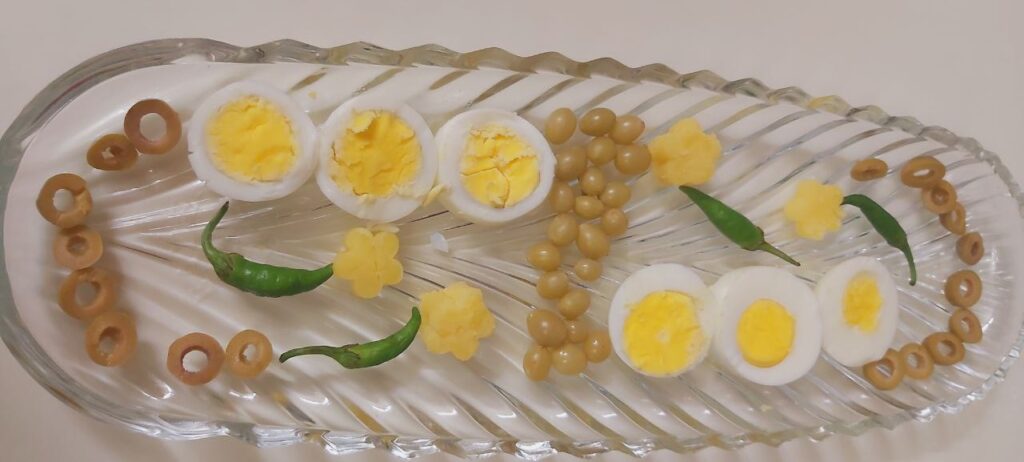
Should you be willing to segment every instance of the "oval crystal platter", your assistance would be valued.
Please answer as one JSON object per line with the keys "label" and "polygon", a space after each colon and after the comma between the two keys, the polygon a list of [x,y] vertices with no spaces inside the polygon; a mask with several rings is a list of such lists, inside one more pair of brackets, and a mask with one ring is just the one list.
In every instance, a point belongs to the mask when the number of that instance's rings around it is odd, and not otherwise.
{"label": "oval crystal platter", "polygon": [[[464,457],[503,453],[533,459],[560,452],[583,456],[613,451],[641,456],[659,448],[685,453],[709,446],[734,448],[757,442],[773,445],[798,437],[820,439],[955,412],[986,394],[1019,354],[1024,310],[1018,285],[1024,253],[1020,190],[998,158],[974,141],[908,117],[891,117],[876,106],[852,107],[837,97],[812,97],[795,87],[773,90],[752,79],[728,81],[706,70],[682,75],[660,64],[631,68],[609,58],[579,63],[553,52],[523,58],[496,48],[460,54],[435,45],[395,51],[360,42],[326,49],[288,40],[246,48],[204,39],[145,41],[86,60],[50,84],[33,99],[0,139],[4,255],[0,333],[11,352],[39,383],[64,402],[96,418],[157,437],[184,440],[228,435],[263,447],[312,442],[335,454],[378,448],[406,458],[440,451]],[[355,95],[384,95],[407,102],[435,132],[448,119],[472,107],[513,110],[538,127],[555,108],[569,107],[579,115],[596,106],[639,115],[646,121],[645,142],[682,118],[692,117],[722,142],[722,162],[706,190],[763,226],[768,240],[804,264],[791,272],[812,284],[834,265],[859,255],[874,257],[890,268],[899,285],[900,320],[894,346],[917,341],[945,327],[952,309],[941,294],[946,276],[964,267],[957,257],[954,236],[921,207],[919,193],[900,184],[899,168],[914,156],[931,155],[943,162],[966,210],[968,227],[984,234],[986,255],[973,269],[981,276],[985,293],[973,309],[985,332],[981,342],[968,345],[964,362],[938,368],[927,380],[906,380],[890,392],[874,389],[859,373],[822,354],[809,374],[785,386],[756,386],[711,360],[676,378],[642,377],[615,356],[577,376],[552,375],[539,383],[526,379],[520,363],[531,341],[524,320],[533,308],[551,306],[534,289],[538,274],[526,263],[525,249],[540,239],[552,212],[543,208],[511,224],[488,227],[465,222],[434,203],[397,222],[406,277],[373,300],[359,300],[337,279],[306,294],[276,299],[251,296],[219,283],[199,248],[199,233],[223,200],[200,182],[189,166],[184,142],[163,156],[143,156],[129,172],[101,172],[88,167],[84,153],[96,137],[119,130],[127,108],[140,99],[159,98],[171,103],[186,124],[200,102],[214,91],[241,79],[260,81],[288,92],[317,124]],[[205,332],[224,342],[243,328],[264,331],[280,352],[293,346],[361,342],[386,336],[404,323],[418,294],[465,280],[482,289],[496,320],[496,329],[468,362],[430,353],[419,340],[403,355],[382,367],[346,371],[327,359],[274,363],[257,379],[243,381],[224,373],[206,386],[188,387],[164,368],[167,345],[187,332]],[[87,180],[96,206],[87,223],[103,236],[106,250],[100,263],[122,275],[119,308],[134,314],[138,324],[138,349],[131,361],[118,369],[93,365],[83,347],[83,324],[61,313],[55,294],[65,273],[50,256],[54,230],[32,206],[44,180],[58,172],[74,172]],[[656,188],[645,174],[634,181],[628,232],[614,240],[601,280],[586,285],[594,302],[586,317],[595,325],[605,325],[614,291],[628,274],[654,263],[686,263],[710,284],[728,270],[751,265],[784,266],[770,255],[737,250],[678,190]],[[218,232],[218,241],[255,260],[308,268],[333,259],[345,230],[361,223],[332,205],[311,180],[292,195],[270,202],[236,204]],[[797,239],[780,210],[796,181],[814,177],[875,198],[902,221],[918,261],[919,283],[907,287],[905,261],[857,214],[848,214],[840,231],[825,244]],[[855,182],[848,177],[852,161],[873,157],[886,160],[891,171],[879,181]]]}

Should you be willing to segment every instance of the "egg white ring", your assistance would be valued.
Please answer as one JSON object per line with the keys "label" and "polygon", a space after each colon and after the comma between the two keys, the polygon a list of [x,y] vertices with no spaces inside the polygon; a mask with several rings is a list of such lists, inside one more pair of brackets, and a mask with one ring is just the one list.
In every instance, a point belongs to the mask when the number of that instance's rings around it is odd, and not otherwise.
{"label": "egg white ring", "polygon": [[[655,377],[670,377],[677,376],[692,369],[702,362],[707,355],[716,329],[717,303],[712,293],[696,273],[688,267],[677,264],[655,264],[634,272],[619,286],[611,302],[608,323],[613,349],[618,357],[638,373]],[[626,319],[630,313],[631,307],[648,295],[660,291],[673,291],[683,293],[691,297],[704,335],[704,340],[692,361],[686,367],[668,374],[654,374],[638,369],[630,359],[625,349],[623,334]]]}
{"label": "egg white ring", "polygon": [[[251,202],[258,202],[281,198],[294,192],[310,178],[317,165],[316,149],[317,135],[315,125],[301,107],[286,93],[272,86],[257,81],[241,81],[229,85],[215,92],[202,102],[193,114],[187,135],[189,153],[188,158],[194,172],[212,191],[232,199]],[[297,156],[290,170],[279,181],[247,182],[233,178],[215,166],[207,151],[205,130],[208,123],[224,105],[246,96],[254,96],[267,100],[277,107],[288,120],[297,146]]]}
{"label": "egg white ring", "polygon": [[[440,155],[439,180],[445,187],[439,198],[449,211],[473,223],[495,224],[507,222],[520,217],[537,208],[547,197],[554,179],[555,158],[546,140],[539,130],[526,120],[512,112],[494,109],[478,109],[462,113],[452,118],[438,130],[437,139]],[[534,190],[520,202],[504,208],[495,208],[477,201],[464,186],[460,166],[466,144],[469,140],[470,130],[491,124],[506,127],[525,140],[534,151],[538,159],[539,180]]]}
{"label": "egg white ring", "polygon": [[[821,351],[822,329],[815,293],[804,282],[787,271],[774,267],[754,266],[742,268],[726,273],[710,288],[717,299],[720,312],[719,327],[713,342],[713,349],[716,360],[736,374],[754,383],[773,386],[786,384],[802,377],[814,366]],[[744,359],[737,343],[736,330],[740,317],[751,304],[760,299],[773,300],[786,308],[795,321],[794,339],[789,354],[779,363],[770,367],[753,366]]]}
{"label": "egg white ring", "polygon": [[[437,148],[430,128],[420,114],[407,105],[391,98],[376,96],[360,96],[347,101],[334,110],[320,128],[319,163],[316,179],[318,185],[325,196],[339,208],[359,218],[382,223],[394,221],[407,216],[419,207],[435,182],[438,168]],[[412,182],[400,191],[394,191],[390,196],[379,198],[358,195],[341,189],[331,176],[332,158],[334,144],[348,127],[354,114],[371,110],[381,110],[394,113],[412,129],[420,147],[420,168]]]}
{"label": "egg white ring", "polygon": [[[818,282],[815,290],[821,312],[823,331],[825,335],[823,345],[825,352],[842,364],[849,367],[857,367],[882,357],[891,345],[896,333],[898,325],[899,310],[897,286],[887,268],[875,259],[861,256],[847,260],[830,269]],[[843,301],[847,284],[860,273],[868,273],[873,276],[883,300],[878,319],[878,324],[874,332],[864,332],[846,325],[843,314]]]}

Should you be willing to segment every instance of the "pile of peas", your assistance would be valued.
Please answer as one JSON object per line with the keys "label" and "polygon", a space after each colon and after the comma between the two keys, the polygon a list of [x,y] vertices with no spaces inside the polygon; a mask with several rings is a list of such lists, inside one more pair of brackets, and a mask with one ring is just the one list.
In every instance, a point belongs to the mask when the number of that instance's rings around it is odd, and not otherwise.
{"label": "pile of peas", "polygon": [[576,375],[583,372],[589,362],[602,362],[611,354],[611,342],[607,329],[592,329],[582,317],[590,306],[590,295],[586,290],[571,286],[568,274],[562,270],[563,254],[574,241],[580,256],[573,265],[572,271],[579,280],[587,282],[598,280],[602,272],[601,259],[609,254],[611,238],[622,235],[628,227],[628,218],[621,208],[630,200],[631,190],[624,182],[609,179],[614,173],[605,171],[610,163],[623,176],[637,175],[647,170],[651,162],[651,156],[646,146],[635,142],[646,128],[643,120],[634,115],[618,116],[608,108],[595,108],[585,113],[578,121],[574,111],[561,107],[550,114],[544,128],[545,137],[553,145],[563,145],[575,134],[578,126],[580,132],[591,137],[585,144],[565,145],[557,149],[555,175],[557,179],[550,194],[549,203],[557,214],[547,228],[547,240],[533,245],[527,252],[527,261],[542,273],[537,282],[537,291],[542,298],[556,301],[556,309],[535,309],[527,318],[528,331],[534,342],[524,357],[523,368],[528,378],[537,381],[545,379],[552,367],[561,374]]}

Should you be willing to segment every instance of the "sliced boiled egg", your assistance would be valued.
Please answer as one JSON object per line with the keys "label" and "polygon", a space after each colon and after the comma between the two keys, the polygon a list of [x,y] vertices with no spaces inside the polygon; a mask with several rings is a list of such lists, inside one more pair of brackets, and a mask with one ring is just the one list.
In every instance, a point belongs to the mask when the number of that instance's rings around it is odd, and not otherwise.
{"label": "sliced boiled egg", "polygon": [[324,195],[338,207],[360,218],[380,223],[389,222],[405,217],[419,207],[435,183],[437,168],[437,154],[432,133],[423,118],[407,105],[381,97],[364,96],[351,99],[337,108],[322,125],[317,182]]}
{"label": "sliced boiled egg", "polygon": [[713,342],[713,351],[717,361],[736,374],[752,382],[764,385],[782,385],[799,379],[813,367],[821,350],[822,330],[815,294],[805,283],[787,271],[772,267],[745,267],[726,273],[711,288],[717,300],[720,312],[719,326]]}
{"label": "sliced boiled egg", "polygon": [[269,85],[252,81],[242,81],[230,85],[210,95],[195,111],[188,131],[189,161],[195,173],[213,191],[233,199],[254,202],[281,198],[295,191],[308,180],[316,167],[316,129],[309,117],[294,100],[285,93]]}
{"label": "sliced boiled egg", "polygon": [[870,257],[855,257],[832,268],[819,280],[816,290],[824,332],[824,351],[842,364],[849,367],[857,367],[882,357],[890,346],[896,334],[899,310],[896,285],[884,265]]}
{"label": "sliced boiled egg", "polygon": [[449,120],[436,134],[440,154],[439,181],[444,188],[439,198],[450,211],[472,222],[493,224],[511,221],[537,208],[546,198],[553,182],[555,161],[549,146],[540,131],[527,121],[511,112],[493,109],[481,109],[464,112]]}
{"label": "sliced boiled egg", "polygon": [[614,352],[627,364],[636,371],[649,376],[666,377],[679,375],[695,367],[706,357],[715,329],[716,302],[711,292],[698,275],[686,266],[675,264],[656,264],[632,273],[620,286],[611,301],[608,324]]}

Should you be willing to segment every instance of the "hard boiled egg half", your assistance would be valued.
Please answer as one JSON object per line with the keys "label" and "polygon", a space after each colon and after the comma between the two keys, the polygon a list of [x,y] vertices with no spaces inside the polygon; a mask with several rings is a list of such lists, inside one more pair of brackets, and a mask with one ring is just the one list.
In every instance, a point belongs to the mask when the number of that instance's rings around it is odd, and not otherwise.
{"label": "hard boiled egg half", "polygon": [[437,168],[437,154],[432,134],[423,118],[407,105],[381,97],[364,96],[351,99],[337,108],[322,125],[317,183],[327,198],[340,208],[357,217],[376,222],[390,222],[406,216],[419,207],[435,183]]}
{"label": "hard boiled egg half", "polygon": [[857,367],[882,357],[886,353],[896,334],[899,310],[896,285],[884,265],[870,257],[855,257],[832,268],[819,280],[816,290],[824,332],[824,350],[841,364],[850,367]]}
{"label": "hard boiled egg half", "polygon": [[687,267],[676,264],[657,264],[641,269],[627,278],[616,291],[611,303],[608,323],[613,349],[622,360],[636,371],[649,376],[662,377],[676,376],[693,368],[706,357],[715,329],[716,304],[713,295],[697,274]]}
{"label": "hard boiled egg half", "polygon": [[444,188],[439,197],[450,211],[472,222],[493,224],[511,221],[533,210],[545,200],[553,182],[555,160],[548,144],[541,133],[529,122],[511,112],[493,109],[481,109],[464,112],[452,118],[436,134],[440,154],[439,181]]}
{"label": "hard boiled egg half", "polygon": [[194,112],[188,132],[189,160],[195,173],[213,191],[233,199],[254,202],[281,198],[293,192],[308,180],[316,167],[316,130],[311,120],[296,102],[285,93],[269,85],[252,81],[242,81],[230,85],[212,94]]}
{"label": "hard boiled egg half", "polygon": [[756,266],[737,269],[725,274],[713,285],[712,290],[718,301],[721,316],[718,330],[714,339],[713,350],[717,361],[736,374],[752,382],[764,385],[782,385],[803,377],[813,366],[821,350],[822,330],[815,294],[805,283],[787,271],[771,267]]}

